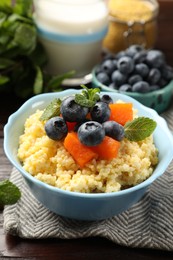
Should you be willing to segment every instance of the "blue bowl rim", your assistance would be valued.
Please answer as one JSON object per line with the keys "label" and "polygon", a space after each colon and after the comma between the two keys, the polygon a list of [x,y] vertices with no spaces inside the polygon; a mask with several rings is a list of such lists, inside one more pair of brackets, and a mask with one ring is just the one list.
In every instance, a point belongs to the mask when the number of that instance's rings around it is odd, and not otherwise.
{"label": "blue bowl rim", "polygon": [[168,91],[169,91],[173,90],[173,80],[172,80],[164,87],[158,90],[155,90],[151,92],[145,93],[129,92],[121,91],[112,89],[107,86],[103,84],[99,81],[98,80],[96,76],[95,71],[97,69],[98,65],[97,65],[93,68],[92,73],[92,83],[93,83],[98,86],[101,90],[115,93],[120,93],[126,95],[127,95],[134,98],[141,97],[146,98],[146,99],[152,95],[157,96],[155,95],[160,95]]}
{"label": "blue bowl rim", "polygon": [[[162,175],[166,168],[162,165],[161,169],[157,170],[157,166],[156,169],[154,169],[158,172],[154,175],[153,174],[147,179],[141,183],[129,188],[115,192],[109,193],[87,193],[73,192],[61,189],[47,184],[35,178],[31,174],[24,170],[21,164],[12,158],[11,158],[9,149],[8,148],[8,130],[16,119],[23,111],[25,111],[35,103],[40,102],[40,98],[44,101],[44,97],[51,98],[49,102],[60,95],[62,97],[77,93],[80,93],[80,90],[72,89],[68,89],[60,92],[52,93],[46,93],[37,95],[32,97],[25,102],[17,111],[10,115],[7,123],[4,128],[4,150],[6,155],[9,160],[22,175],[27,179],[32,182],[34,182],[37,186],[48,189],[53,192],[58,192],[64,195],[68,196],[85,198],[89,198],[91,199],[95,198],[100,199],[104,198],[115,197],[128,194],[129,193],[134,192],[147,187],[160,176]],[[121,93],[111,93],[117,96],[115,98],[129,100],[127,101],[132,102],[139,110],[139,108],[148,112],[155,117],[156,117],[162,126],[162,128],[166,133],[171,145],[173,146],[173,137],[169,129],[165,120],[154,110],[143,105],[136,100],[132,98]],[[166,158],[165,162],[167,167],[171,161],[173,157],[173,148],[170,152],[170,156]],[[110,94],[110,92],[100,92],[103,94]]]}

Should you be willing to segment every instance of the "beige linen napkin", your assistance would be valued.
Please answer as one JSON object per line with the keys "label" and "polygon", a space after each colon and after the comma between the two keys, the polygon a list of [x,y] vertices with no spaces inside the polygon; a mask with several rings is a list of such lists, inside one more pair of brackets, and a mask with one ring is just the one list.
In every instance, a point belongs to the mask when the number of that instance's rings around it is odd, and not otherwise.
{"label": "beige linen napkin", "polygon": [[[15,169],[13,169],[10,179],[21,189],[22,195],[21,199],[14,205],[6,206],[4,212],[4,228],[5,232],[25,238],[33,239],[46,238],[58,238],[67,239],[99,236],[104,237],[118,244],[130,247],[151,248],[167,250],[173,250],[173,161],[169,166],[165,173],[150,186],[145,195],[141,200],[128,210],[117,216],[106,220],[96,221],[82,221],[72,220],[58,216],[47,209],[39,202],[34,198],[19,172]],[[166,119],[171,130],[173,130],[173,125],[172,121],[173,115],[173,107],[161,115]]]}

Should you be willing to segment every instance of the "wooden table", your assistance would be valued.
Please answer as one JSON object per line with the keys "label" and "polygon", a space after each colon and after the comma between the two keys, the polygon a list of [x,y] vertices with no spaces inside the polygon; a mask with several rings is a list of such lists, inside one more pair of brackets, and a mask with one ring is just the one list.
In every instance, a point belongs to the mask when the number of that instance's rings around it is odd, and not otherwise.
{"label": "wooden table", "polygon": [[[122,247],[102,238],[91,238],[68,240],[55,239],[39,240],[28,240],[4,234],[3,225],[3,210],[0,208],[0,259],[68,259],[96,259],[125,259],[129,258],[154,260],[155,259],[173,259],[173,252],[160,251],[145,249],[137,249]],[[158,23],[159,27],[158,36],[156,47],[164,51],[169,64],[173,66],[173,0],[160,0],[160,13]],[[10,114],[14,112],[24,101],[13,96],[5,95],[0,94],[0,180],[8,178],[12,167],[10,163],[7,159],[3,151],[3,128]]]}

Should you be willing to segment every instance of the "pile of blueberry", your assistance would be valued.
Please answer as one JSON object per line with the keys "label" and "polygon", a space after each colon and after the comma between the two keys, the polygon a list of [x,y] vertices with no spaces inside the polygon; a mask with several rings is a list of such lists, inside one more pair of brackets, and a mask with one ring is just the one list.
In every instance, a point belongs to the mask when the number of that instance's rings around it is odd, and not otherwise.
{"label": "pile of blueberry", "polygon": [[[68,131],[68,122],[76,122],[74,129],[77,132],[79,140],[85,145],[90,146],[94,146],[99,144],[104,140],[105,135],[109,136],[118,141],[122,140],[124,136],[124,127],[116,122],[109,120],[110,116],[110,111],[109,104],[113,102],[112,98],[108,95],[103,95],[95,104],[92,108],[85,107],[80,105],[75,102],[74,96],[69,96],[63,100],[60,109],[62,116],[57,116],[53,117],[46,122],[45,126],[45,130],[48,137],[54,140],[59,140],[63,138],[67,135]],[[89,112],[91,118],[86,118]]]}
{"label": "pile of blueberry", "polygon": [[105,55],[102,62],[98,66],[95,72],[96,77],[98,81],[112,89],[122,91],[146,93],[152,91],[160,89],[166,86],[173,78],[173,68],[167,65],[163,52],[154,49],[148,50],[145,49],[141,46],[137,45],[133,45],[125,50],[120,52],[116,55],[110,54]]}

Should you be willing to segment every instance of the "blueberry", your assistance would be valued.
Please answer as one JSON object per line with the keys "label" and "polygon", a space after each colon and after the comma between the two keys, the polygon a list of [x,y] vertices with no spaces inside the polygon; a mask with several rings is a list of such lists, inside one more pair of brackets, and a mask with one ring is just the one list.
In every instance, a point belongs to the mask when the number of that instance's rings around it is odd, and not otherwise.
{"label": "blueberry", "polygon": [[159,79],[160,81],[161,75],[160,71],[156,68],[152,68],[149,73],[148,78],[147,78],[149,83],[153,85],[157,83],[158,83]]}
{"label": "blueberry", "polygon": [[144,81],[140,81],[136,83],[132,86],[132,91],[135,92],[146,93],[150,91],[150,87],[148,83]]}
{"label": "blueberry", "polygon": [[78,130],[78,137],[81,143],[88,146],[95,146],[101,143],[103,140],[105,136],[105,131],[103,127],[100,123],[93,121],[88,121],[90,122],[86,122],[81,125]]}
{"label": "blueberry", "polygon": [[173,68],[171,66],[165,65],[161,71],[162,75],[165,79],[169,81],[173,79]]}
{"label": "blueberry", "polygon": [[160,89],[159,85],[150,85],[150,91],[160,90],[158,89]]}
{"label": "blueberry", "polygon": [[139,75],[133,75],[129,77],[128,82],[130,85],[134,85],[136,83],[140,81],[142,81],[142,77]]}
{"label": "blueberry", "polygon": [[101,65],[98,65],[95,69],[95,73],[96,75],[101,72],[102,72],[102,70]]}
{"label": "blueberry", "polygon": [[125,51],[121,51],[117,53],[115,57],[116,59],[120,59],[122,57],[126,56],[126,52]]}
{"label": "blueberry", "polygon": [[118,90],[118,86],[114,84],[116,83],[112,82],[111,85],[110,83],[108,87],[113,90]]}
{"label": "blueberry", "polygon": [[133,59],[127,56],[123,57],[118,60],[117,66],[120,72],[126,74],[128,74],[132,72],[134,68],[134,64]]}
{"label": "blueberry", "polygon": [[133,57],[135,63],[142,63],[146,61],[147,51],[145,50],[143,50],[139,52],[134,55],[134,59]]}
{"label": "blueberry", "polygon": [[122,92],[120,91],[125,92],[131,92],[132,90],[132,89],[131,85],[127,84],[122,84],[124,85],[120,86],[119,91]]}
{"label": "blueberry", "polygon": [[169,83],[166,79],[162,77],[157,84],[161,87],[159,88],[163,88],[164,87]]}
{"label": "blueberry", "polygon": [[102,71],[106,72],[106,74],[110,74],[108,75],[112,74],[112,73],[116,68],[116,66],[113,61],[109,59],[110,60],[106,60],[102,63],[101,67]]}
{"label": "blueberry", "polygon": [[135,73],[138,74],[143,78],[147,77],[147,76],[149,72],[149,67],[144,63],[138,63],[140,64],[136,64],[135,67]]}
{"label": "blueberry", "polygon": [[62,117],[56,116],[58,117],[54,117],[48,120],[45,124],[45,129],[47,136],[51,139],[55,140],[59,140],[66,136],[67,135],[68,129],[67,125],[65,121]]}
{"label": "blueberry", "polygon": [[70,96],[66,98],[62,101],[62,103],[60,109],[62,115],[65,121],[74,122],[80,122],[84,120],[85,119],[88,112],[89,111],[87,107],[81,106],[75,102],[74,97],[75,96]]}
{"label": "blueberry", "polygon": [[124,127],[118,123],[114,121],[107,121],[102,124],[104,129],[105,129],[105,135],[106,135],[118,141],[121,141],[124,137]]}
{"label": "blueberry", "polygon": [[115,55],[111,53],[105,53],[103,56],[103,60],[106,60],[111,59],[111,60],[115,59]]}
{"label": "blueberry", "polygon": [[105,72],[101,72],[96,75],[98,81],[102,83],[102,84],[109,85],[110,81],[108,74]]}
{"label": "blueberry", "polygon": [[161,51],[157,50],[152,50],[148,51],[146,58],[147,65],[148,64],[152,67],[158,68],[164,65],[165,63],[165,59],[164,55]]}
{"label": "blueberry", "polygon": [[117,70],[113,72],[111,77],[112,81],[112,83],[113,81],[116,87],[117,87],[125,83],[126,81],[126,76],[123,74],[118,70]]}
{"label": "blueberry", "polygon": [[100,101],[98,102],[92,107],[90,111],[91,117],[93,121],[96,121],[101,123],[109,119],[110,115],[110,109],[107,103]]}
{"label": "blueberry", "polygon": [[133,58],[134,57],[136,53],[138,53],[143,50],[143,46],[139,45],[131,45],[126,51],[126,53],[128,56]]}
{"label": "blueberry", "polygon": [[118,69],[117,68],[117,62],[119,62],[115,59],[112,60],[112,61],[114,65],[114,70]]}
{"label": "blueberry", "polygon": [[77,132],[79,128],[83,123],[91,121],[89,120],[91,119],[86,119],[88,118],[84,119],[82,122],[78,122],[74,127],[74,131]]}
{"label": "blueberry", "polygon": [[102,98],[100,99],[103,103],[104,102],[108,104],[113,103],[113,99],[108,95],[106,94],[100,97]]}

